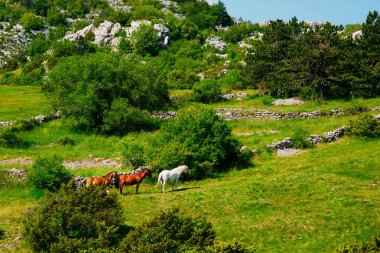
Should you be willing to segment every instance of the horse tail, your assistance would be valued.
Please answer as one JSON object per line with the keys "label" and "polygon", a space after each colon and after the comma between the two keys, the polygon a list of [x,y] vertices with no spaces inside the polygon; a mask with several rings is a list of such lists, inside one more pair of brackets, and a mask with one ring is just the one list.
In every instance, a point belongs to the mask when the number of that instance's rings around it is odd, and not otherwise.
{"label": "horse tail", "polygon": [[163,173],[160,173],[158,178],[158,182],[156,186],[154,187],[157,188],[160,184],[161,186],[162,174]]}

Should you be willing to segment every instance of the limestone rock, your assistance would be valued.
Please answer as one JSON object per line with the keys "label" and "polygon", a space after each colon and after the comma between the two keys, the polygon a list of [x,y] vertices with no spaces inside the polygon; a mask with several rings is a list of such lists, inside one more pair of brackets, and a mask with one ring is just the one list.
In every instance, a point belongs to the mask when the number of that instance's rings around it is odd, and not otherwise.
{"label": "limestone rock", "polygon": [[283,150],[281,149],[287,149],[291,148],[293,143],[292,144],[292,139],[289,137],[288,137],[283,140],[275,143],[273,143],[269,145],[266,146],[273,149]]}
{"label": "limestone rock", "polygon": [[345,126],[343,126],[335,130],[328,132],[324,133],[324,137],[325,137],[327,142],[330,142],[335,141],[339,138],[344,135],[345,130]]}
{"label": "limestone rock", "polygon": [[206,45],[208,45],[219,50],[219,51],[224,52],[226,50],[227,46],[227,44],[223,42],[223,40],[218,36],[212,36],[206,39]]}

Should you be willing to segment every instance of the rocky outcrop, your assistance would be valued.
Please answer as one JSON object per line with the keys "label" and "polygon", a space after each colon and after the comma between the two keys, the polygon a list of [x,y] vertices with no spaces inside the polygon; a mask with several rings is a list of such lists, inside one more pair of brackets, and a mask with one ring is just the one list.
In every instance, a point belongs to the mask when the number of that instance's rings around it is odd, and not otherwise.
{"label": "rocky outcrop", "polygon": [[11,59],[15,59],[25,57],[24,53],[26,49],[30,44],[31,40],[29,36],[26,32],[22,25],[19,24],[13,25],[7,22],[0,22],[0,27],[3,27],[0,30],[0,70],[4,66],[8,64]]}
{"label": "rocky outcrop", "polygon": [[302,152],[302,150],[298,149],[289,148],[285,149],[281,149],[277,150],[277,156],[284,157],[292,156],[298,154]]}
{"label": "rocky outcrop", "polygon": [[124,1],[122,0],[107,0],[108,5],[116,10],[128,12],[133,8],[130,6],[124,5]]}
{"label": "rocky outcrop", "polygon": [[[41,124],[45,122],[51,121],[52,120],[61,118],[61,113],[59,112],[56,113],[51,115],[44,116],[46,115],[39,115],[29,120],[34,120]],[[17,121],[8,121],[6,122],[0,122],[0,127],[4,127],[12,125],[17,123]]]}
{"label": "rocky outcrop", "polygon": [[220,96],[222,99],[227,100],[235,99],[240,100],[247,97],[249,95],[246,93],[239,93],[235,94],[224,94]]}
{"label": "rocky outcrop", "polygon": [[307,141],[308,141],[314,144],[319,144],[324,142],[324,140],[319,136],[315,134],[310,135],[307,139]]}
{"label": "rocky outcrop", "polygon": [[266,145],[268,148],[280,150],[292,148],[293,143],[291,138],[289,137],[285,138],[284,140],[267,145]]}
{"label": "rocky outcrop", "polygon": [[[98,46],[109,45],[113,47],[111,48],[117,49],[120,43],[121,39],[117,34],[124,31],[126,35],[126,37],[130,39],[133,33],[139,29],[141,25],[147,25],[151,26],[152,25],[151,21],[143,20],[141,21],[132,21],[130,27],[124,28],[118,23],[113,23],[110,21],[105,21],[100,23],[98,27],[95,27],[91,24],[78,31],[74,33],[68,32],[64,38],[64,39],[72,41],[76,41],[80,37],[84,37],[92,31],[94,38],[93,43]],[[161,24],[154,24],[153,27],[156,30],[161,42],[161,47],[163,48],[167,46],[169,42],[170,38],[170,30],[165,26]]]}
{"label": "rocky outcrop", "polygon": [[206,45],[209,46],[210,46],[222,52],[224,52],[226,50],[227,46],[227,44],[223,42],[223,40],[218,36],[211,36],[206,39]]}
{"label": "rocky outcrop", "polygon": [[156,118],[159,119],[168,119],[177,118],[177,114],[178,113],[174,112],[168,111],[170,112],[153,112],[151,115]]}
{"label": "rocky outcrop", "polygon": [[22,169],[18,169],[14,168],[10,170],[8,170],[6,171],[10,177],[16,178],[17,179],[21,181],[25,180],[26,178],[26,171]]}
{"label": "rocky outcrop", "polygon": [[297,112],[279,113],[268,111],[266,110],[262,111],[255,109],[248,110],[244,110],[239,108],[232,109],[224,108],[217,108],[217,114],[218,116],[227,120],[240,119],[265,119],[263,118],[270,119],[289,119],[300,118],[304,119],[313,118],[318,118],[322,116],[322,114],[320,111],[310,112]]}
{"label": "rocky outcrop", "polygon": [[344,135],[345,130],[345,126],[343,126],[339,128],[330,132],[328,132],[324,133],[324,137],[327,142],[330,142],[335,141]]}

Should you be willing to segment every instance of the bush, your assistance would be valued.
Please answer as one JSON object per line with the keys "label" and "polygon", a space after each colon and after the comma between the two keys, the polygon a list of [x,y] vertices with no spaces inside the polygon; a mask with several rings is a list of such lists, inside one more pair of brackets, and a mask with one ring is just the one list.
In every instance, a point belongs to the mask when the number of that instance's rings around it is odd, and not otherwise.
{"label": "bush", "polygon": [[221,89],[220,85],[214,80],[202,80],[194,85],[193,88],[192,99],[197,102],[208,103],[210,103],[220,101]]}
{"label": "bush", "polygon": [[65,137],[61,137],[58,141],[59,144],[64,145],[75,145],[75,140],[67,136],[63,136]]}
{"label": "bush", "polygon": [[341,253],[365,253],[380,252],[380,236],[376,236],[370,241],[362,243],[354,243],[350,245],[346,246],[342,249],[336,249],[336,251],[334,252]]}
{"label": "bush", "polygon": [[30,183],[36,187],[42,189],[46,189],[52,191],[56,191],[60,188],[61,184],[67,183],[70,180],[71,176],[68,170],[62,165],[63,159],[55,155],[56,156],[45,158],[40,158],[36,160],[31,169],[27,174],[27,178]]}
{"label": "bush", "polygon": [[128,165],[132,166],[135,169],[140,166],[144,164],[145,164],[144,152],[144,148],[140,144],[128,141],[123,141],[122,146],[123,152],[122,150],[123,157]]}
{"label": "bush", "polygon": [[153,130],[159,128],[158,121],[153,118],[146,112],[133,107],[129,104],[127,99],[115,99],[112,103],[110,110],[105,112],[104,115],[102,128],[102,132],[106,134],[110,134],[122,136],[130,132],[134,132],[144,130]]}
{"label": "bush", "polygon": [[189,168],[189,177],[195,179],[204,178],[212,175],[213,173],[225,171],[231,166],[247,163],[248,156],[242,154],[240,151],[242,144],[231,135],[231,129],[227,126],[226,122],[218,117],[213,110],[198,108],[190,108],[179,112],[179,119],[168,122],[162,128],[162,135],[157,142],[159,149],[154,151],[153,163],[153,167],[160,169],[174,168],[180,164],[186,164]]}
{"label": "bush", "polygon": [[380,136],[380,120],[376,119],[370,115],[366,114],[362,116],[361,116],[356,120],[354,121],[350,120],[348,130],[348,132],[355,136],[364,137],[376,137]]}
{"label": "bush", "polygon": [[85,130],[96,130],[103,133],[122,135],[131,131],[156,129],[156,121],[150,118],[147,114],[140,110],[152,111],[161,109],[169,103],[169,95],[160,67],[149,63],[143,64],[140,58],[135,59],[131,56],[127,59],[123,56],[116,54],[95,53],[79,57],[75,56],[66,58],[59,62],[50,73],[47,88],[54,107],[57,111],[61,111],[64,117],[73,118],[79,127]]}
{"label": "bush", "polygon": [[183,252],[191,250],[198,252],[213,244],[215,236],[211,223],[207,222],[205,219],[197,217],[194,218],[184,214],[177,209],[173,209],[166,212],[160,212],[156,217],[133,230],[126,236],[120,244],[119,249],[120,252],[148,253],[159,252]]}
{"label": "bush", "polygon": [[111,248],[117,243],[118,235],[117,231],[120,225],[123,221],[123,209],[120,204],[116,193],[107,194],[105,187],[93,187],[75,190],[73,186],[69,185],[63,187],[56,195],[48,195],[38,207],[28,210],[24,219],[24,237],[35,252],[77,252],[81,251],[97,252],[102,249],[106,250]]}
{"label": "bush", "polygon": [[42,19],[36,16],[32,13],[28,12],[29,13],[25,13],[21,18],[20,22],[23,26],[26,31],[35,30],[39,30],[39,29],[43,28],[44,25]]}
{"label": "bush", "polygon": [[307,139],[309,135],[305,130],[301,129],[296,129],[291,137],[293,145],[292,144],[293,148],[308,148],[313,147],[313,143],[308,141],[307,140]]}
{"label": "bush", "polygon": [[0,145],[5,147],[12,148],[21,147],[25,147],[29,145],[29,143],[25,141],[21,138],[19,136],[17,133],[17,129],[14,127],[8,127],[5,129],[0,130]]}

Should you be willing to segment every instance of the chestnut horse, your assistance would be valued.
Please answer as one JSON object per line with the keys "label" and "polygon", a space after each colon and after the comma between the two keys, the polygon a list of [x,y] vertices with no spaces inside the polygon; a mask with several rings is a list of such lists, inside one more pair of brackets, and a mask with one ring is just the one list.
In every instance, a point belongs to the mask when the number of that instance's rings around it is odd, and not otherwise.
{"label": "chestnut horse", "polygon": [[119,178],[119,182],[120,194],[123,195],[122,190],[124,185],[135,185],[136,183],[136,195],[138,192],[139,186],[145,176],[152,178],[152,175],[150,170],[148,169],[144,169],[140,171],[133,174],[120,174]]}
{"label": "chestnut horse", "polygon": [[118,188],[118,176],[117,172],[113,171],[104,176],[98,177],[88,177],[86,180],[86,187],[88,187],[92,185],[94,186],[98,186],[102,185],[109,186],[112,181]]}

